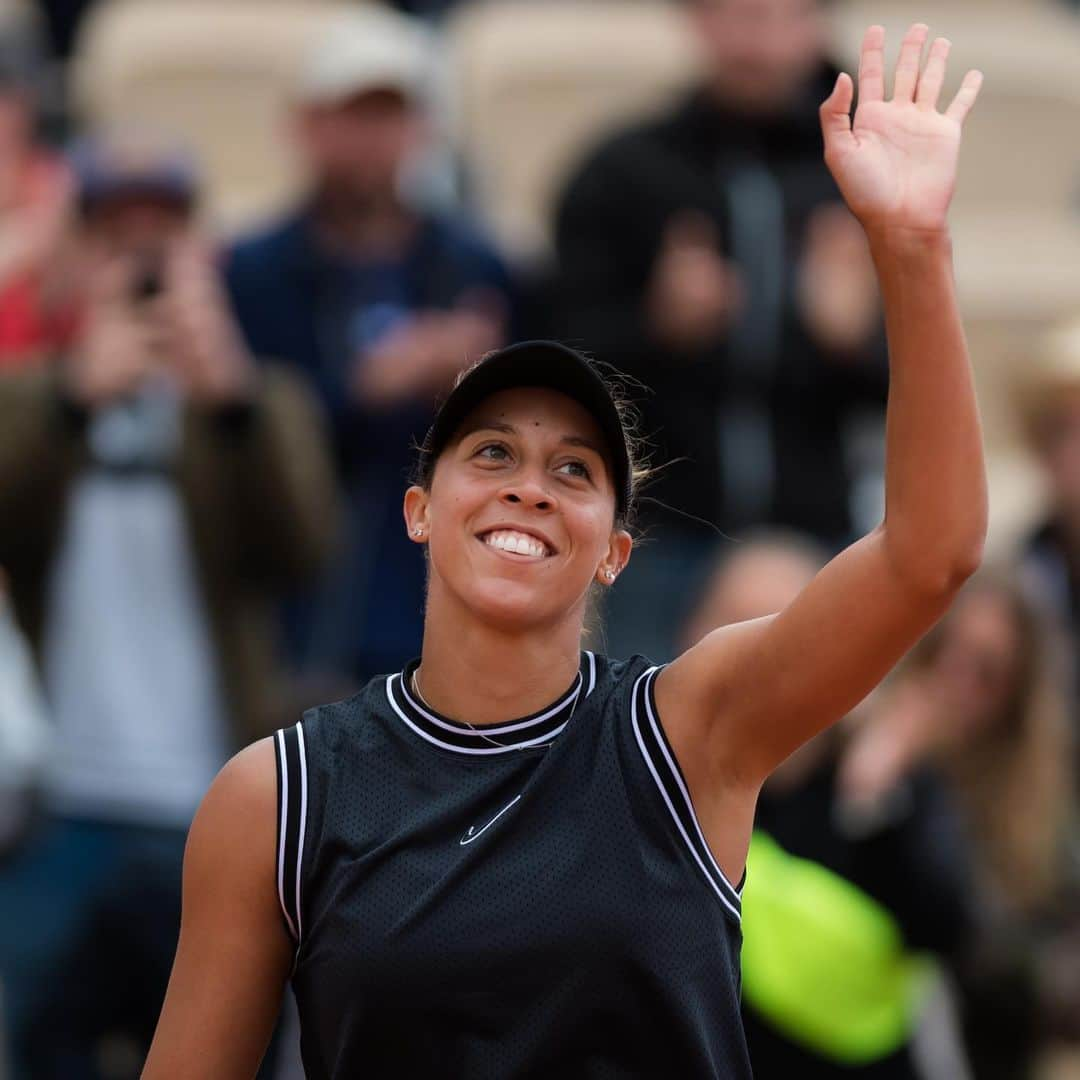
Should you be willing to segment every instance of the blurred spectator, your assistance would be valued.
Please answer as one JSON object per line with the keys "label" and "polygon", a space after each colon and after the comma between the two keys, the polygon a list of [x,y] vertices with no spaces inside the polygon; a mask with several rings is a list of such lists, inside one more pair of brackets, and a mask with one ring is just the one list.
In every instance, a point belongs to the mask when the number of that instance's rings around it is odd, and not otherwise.
{"label": "blurred spectator", "polygon": [[0,370],[33,362],[71,342],[75,319],[71,298],[58,271],[58,258],[68,220],[71,184],[65,164],[36,142],[34,95],[28,62],[5,43],[0,44]]}
{"label": "blurred spectator", "polygon": [[281,722],[269,627],[282,586],[311,575],[324,557],[333,521],[333,487],[316,410],[294,375],[252,363],[233,324],[213,262],[193,226],[197,179],[186,157],[141,133],[87,141],[75,152],[87,292],[82,330],[73,351],[47,368],[0,378],[0,563],[8,568],[15,610],[38,652],[56,737],[44,778],[45,820],[0,872],[0,975],[18,1078],[100,1076],[98,1053],[105,1035],[126,1036],[132,1049],[118,1075],[135,1075],[160,1008],[178,931],[181,859],[187,825],[209,782],[228,755]]}
{"label": "blurred spectator", "polygon": [[[755,1076],[809,1079],[846,1076],[882,1080],[914,1080],[918,1075],[911,1047],[929,986],[923,952],[952,955],[962,947],[970,925],[971,909],[967,864],[955,812],[935,775],[922,771],[883,791],[880,798],[852,802],[840,781],[847,738],[844,729],[831,729],[796,752],[768,781],[759,799],[743,901],[743,1013]],[[685,646],[717,627],[773,614],[792,602],[824,564],[824,553],[802,538],[780,534],[742,544],[719,565],[688,628]]]}
{"label": "blurred spectator", "polygon": [[431,19],[441,18],[451,12],[458,4],[460,0],[394,0],[394,6],[405,13]]}
{"label": "blurred spectator", "polygon": [[1029,537],[1022,560],[1023,580],[1037,600],[1059,620],[1069,635],[1074,678],[1080,671],[1080,320],[1058,328],[1049,335],[1033,368],[1027,375],[1024,419],[1032,446],[1043,469],[1049,492],[1049,506],[1044,520]]}
{"label": "blurred spectator", "polygon": [[420,31],[405,17],[373,7],[344,19],[311,55],[296,93],[295,139],[310,178],[307,196],[284,220],[241,243],[232,254],[227,277],[238,318],[253,351],[291,363],[312,381],[332,418],[338,464],[349,495],[349,530],[342,560],[329,577],[320,597],[292,615],[297,661],[309,671],[341,672],[358,681],[399,667],[420,649],[425,572],[422,552],[405,536],[400,507],[413,442],[422,439],[433,415],[433,402],[463,367],[503,341],[510,313],[508,276],[496,255],[463,222],[424,212],[403,195],[409,170],[425,142],[424,75],[429,62]]}
{"label": "blurred spectator", "polygon": [[1066,715],[1066,684],[1059,654],[1041,614],[1011,578],[983,575],[967,587],[945,621],[915,649],[880,703],[874,722],[864,729],[847,762],[845,781],[851,791],[871,798],[927,757],[938,763],[957,798],[978,875],[984,927],[964,981],[965,1026],[976,1077],[1020,1080],[1032,1074],[1037,1046],[1047,1035],[1080,1039],[1080,922],[1075,885],[1068,877],[1070,854],[1077,842],[1072,757]]}
{"label": "blurred spectator", "polygon": [[0,571],[0,866],[5,855],[13,849],[29,819],[32,798],[39,782],[49,742],[49,736],[44,705],[29,649],[15,622],[6,590],[6,582]]}
{"label": "blurred spectator", "polygon": [[50,44],[54,54],[64,60],[69,59],[74,49],[79,28],[83,19],[97,0],[37,0],[37,5],[45,18]]}
{"label": "blurred spectator", "polygon": [[656,433],[660,461],[669,462],[648,493],[674,510],[646,505],[645,524],[662,526],[664,541],[638,551],[612,600],[609,651],[618,656],[639,651],[667,660],[681,615],[664,584],[674,566],[684,575],[704,572],[715,537],[679,512],[731,533],[762,522],[799,528],[834,546],[850,538],[852,480],[845,454],[845,425],[859,406],[879,417],[888,384],[876,286],[865,238],[842,204],[824,162],[817,108],[835,83],[836,71],[825,61],[826,27],[820,0],[683,0],[708,64],[705,83],[669,114],[619,134],[598,148],[567,186],[557,213],[556,240],[561,272],[560,329],[566,337],[641,381],[654,393],[644,401],[644,430]]}

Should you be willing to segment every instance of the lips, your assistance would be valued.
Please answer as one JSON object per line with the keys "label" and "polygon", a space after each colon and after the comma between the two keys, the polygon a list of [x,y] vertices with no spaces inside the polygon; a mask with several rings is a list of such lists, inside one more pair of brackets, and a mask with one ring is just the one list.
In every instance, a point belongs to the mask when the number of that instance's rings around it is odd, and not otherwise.
{"label": "lips", "polygon": [[533,533],[517,529],[497,528],[480,534],[479,539],[487,546],[506,553],[536,559],[547,558],[554,554],[552,547],[546,540]]}

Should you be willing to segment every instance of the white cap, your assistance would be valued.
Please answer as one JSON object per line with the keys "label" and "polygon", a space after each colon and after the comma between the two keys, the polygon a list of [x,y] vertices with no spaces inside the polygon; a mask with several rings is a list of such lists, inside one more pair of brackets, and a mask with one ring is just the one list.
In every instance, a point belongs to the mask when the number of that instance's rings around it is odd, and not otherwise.
{"label": "white cap", "polygon": [[420,97],[424,90],[431,57],[426,33],[416,20],[372,4],[334,19],[309,56],[298,81],[296,96],[302,104],[332,104],[362,93],[379,89],[395,89],[410,97]]}

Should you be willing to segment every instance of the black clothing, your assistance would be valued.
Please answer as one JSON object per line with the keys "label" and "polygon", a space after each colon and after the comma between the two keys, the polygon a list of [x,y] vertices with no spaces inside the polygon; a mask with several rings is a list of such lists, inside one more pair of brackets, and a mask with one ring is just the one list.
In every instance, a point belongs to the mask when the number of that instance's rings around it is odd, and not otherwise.
{"label": "black clothing", "polygon": [[1036,598],[1072,632],[1080,625],[1080,561],[1072,550],[1060,521],[1050,519],[1041,524],[1029,537],[1024,547],[1023,562],[1031,585],[1035,586]]}
{"label": "black clothing", "polygon": [[906,1046],[882,1059],[865,1065],[846,1065],[817,1056],[781,1035],[752,1009],[743,1004],[743,1023],[755,1076],[762,1080],[786,1080],[790,1078],[803,1080],[922,1080],[922,1075],[916,1067],[910,1048]]}
{"label": "black clothing", "polygon": [[[908,948],[954,958],[967,946],[974,918],[969,865],[959,820],[942,784],[929,772],[916,773],[894,792],[887,820],[860,834],[844,826],[837,814],[836,762],[830,759],[796,789],[784,790],[766,784],[758,805],[755,827],[769,834],[789,854],[818,863],[847,880],[885,907],[898,923]],[[744,1024],[755,1074],[762,1078],[797,1076],[802,1080],[835,1080],[844,1076],[860,1080],[917,1080],[918,1075],[908,1047],[863,1066],[844,1066],[825,1059],[785,1037],[744,1002]]]}
{"label": "black clothing", "polygon": [[[1069,648],[1068,662],[1075,692],[1080,691],[1080,554],[1074,550],[1060,521],[1050,517],[1028,537],[1021,558],[1021,577],[1025,590],[1040,607],[1051,615],[1067,636]],[[1080,775],[1080,759],[1078,759],[1078,775]],[[1080,743],[1075,740],[1078,752]]]}
{"label": "black clothing", "polygon": [[[883,334],[864,356],[827,356],[806,332],[795,302],[796,272],[807,223],[814,209],[841,199],[824,163],[817,108],[829,91],[836,72],[825,72],[788,113],[772,118],[751,118],[724,111],[700,92],[667,115],[618,135],[599,147],[569,183],[557,212],[556,237],[560,279],[556,302],[558,335],[644,383],[654,394],[641,397],[645,433],[656,438],[655,462],[673,462],[648,489],[651,496],[727,530],[768,522],[804,529],[831,543],[850,538],[849,477],[843,443],[844,423],[856,404],[879,410],[888,387]],[[724,340],[694,353],[674,353],[653,339],[645,311],[645,297],[666,226],[689,209],[714,220],[722,252],[737,262],[748,289],[748,307]]]}
{"label": "black clothing", "polygon": [[675,761],[657,720],[651,687],[657,671],[641,658],[617,663],[585,652],[576,682],[553,707],[524,720],[477,730],[432,713],[409,688],[410,672],[376,680],[347,702],[309,711],[299,726],[277,735],[281,803],[279,884],[286,920],[299,941],[293,983],[300,1012],[304,1068],[311,1079],[355,1077],[536,1078],[720,1078],[738,1080],[751,1076],[739,1014],[740,899],[707,852]]}

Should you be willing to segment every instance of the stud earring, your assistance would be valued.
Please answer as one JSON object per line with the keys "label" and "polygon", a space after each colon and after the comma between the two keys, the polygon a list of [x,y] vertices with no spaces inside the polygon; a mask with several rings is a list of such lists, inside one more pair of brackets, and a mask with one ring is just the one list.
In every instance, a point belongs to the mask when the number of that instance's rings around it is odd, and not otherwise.
{"label": "stud earring", "polygon": [[424,531],[422,527],[416,527],[414,530],[414,536],[419,537],[423,536]]}
{"label": "stud earring", "polygon": [[614,582],[616,575],[614,571],[609,568],[605,573],[606,580],[610,583]]}

